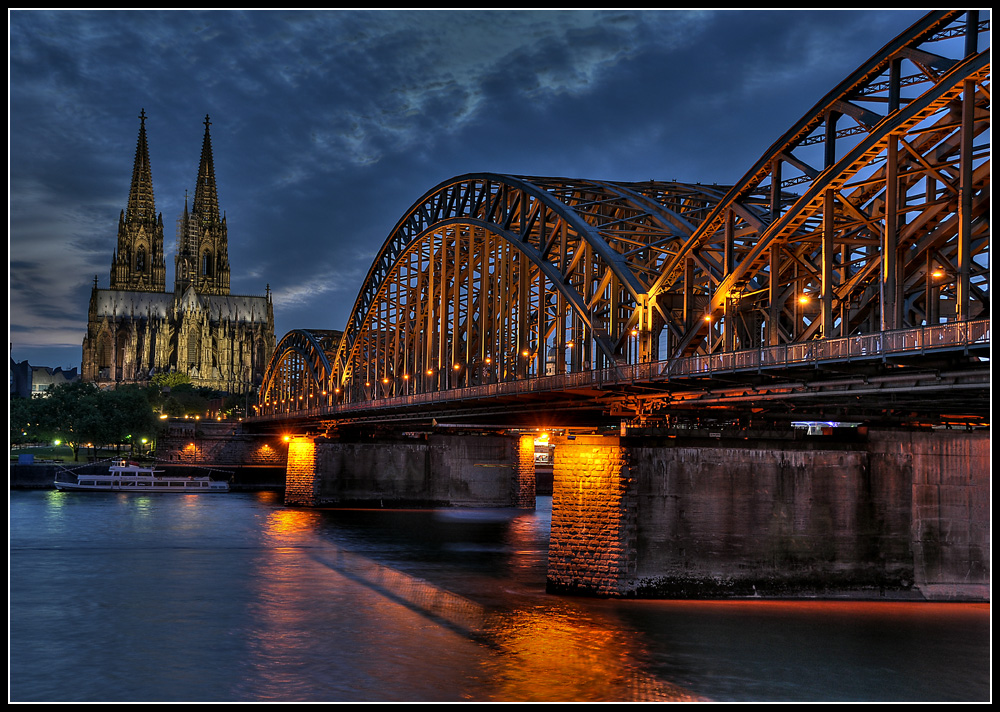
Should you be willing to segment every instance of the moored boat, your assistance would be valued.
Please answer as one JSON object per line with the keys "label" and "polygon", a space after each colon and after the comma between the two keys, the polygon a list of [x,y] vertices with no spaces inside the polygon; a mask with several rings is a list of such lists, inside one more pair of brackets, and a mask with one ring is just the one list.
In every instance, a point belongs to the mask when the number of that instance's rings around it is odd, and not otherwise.
{"label": "moored boat", "polygon": [[54,485],[59,491],[91,491],[137,493],[173,493],[192,494],[229,492],[228,482],[217,481],[204,477],[164,475],[162,470],[142,466],[136,463],[120,460],[111,465],[107,474],[76,474],[76,481],[55,480]]}

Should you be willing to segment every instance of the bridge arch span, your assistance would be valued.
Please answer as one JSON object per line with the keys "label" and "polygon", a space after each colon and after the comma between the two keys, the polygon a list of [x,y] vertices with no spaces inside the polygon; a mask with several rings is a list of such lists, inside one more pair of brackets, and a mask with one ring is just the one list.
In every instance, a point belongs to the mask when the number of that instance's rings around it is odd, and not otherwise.
{"label": "bridge arch span", "polygon": [[[927,14],[846,78],[775,142],[731,189],[666,264],[649,292],[652,300],[694,292],[705,297],[702,319],[666,315],[677,335],[665,356],[678,357],[705,351],[730,351],[980,318],[988,312],[990,162],[989,158],[990,78],[989,49],[979,50],[979,35],[989,29],[975,11],[940,11]],[[759,205],[764,220],[746,221],[743,206]]]}
{"label": "bridge arch span", "polygon": [[259,394],[259,404],[266,411],[272,413],[287,412],[332,403],[329,390],[333,372],[332,364],[342,332],[330,330],[314,330],[296,329],[285,334],[276,346],[271,356]]}
{"label": "bridge arch span", "polygon": [[641,363],[643,374],[671,374],[680,361],[778,361],[809,350],[817,360],[843,360],[844,344],[889,332],[912,332],[962,322],[988,323],[990,287],[990,59],[988,27],[976,11],[932,11],[885,46],[841,82],[783,134],[732,186],[650,181],[630,183],[475,172],[445,180],[422,195],[399,219],[378,253],[359,292],[335,354],[298,335],[276,353],[268,394],[291,394],[297,377],[308,393],[326,390],[337,402],[351,403],[588,371]]}
{"label": "bridge arch span", "polygon": [[717,187],[665,182],[620,183],[479,173],[455,177],[426,192],[401,218],[379,252],[354,305],[336,361],[336,385],[348,400],[513,380],[546,373],[563,373],[655,358],[655,346],[649,336],[655,328],[646,295],[664,260],[695,231],[702,215],[725,194]]}

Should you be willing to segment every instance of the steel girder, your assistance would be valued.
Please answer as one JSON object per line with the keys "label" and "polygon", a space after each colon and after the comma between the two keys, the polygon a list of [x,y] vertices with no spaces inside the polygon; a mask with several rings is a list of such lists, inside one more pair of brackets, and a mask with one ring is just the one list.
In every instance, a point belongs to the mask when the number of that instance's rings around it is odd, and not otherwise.
{"label": "steel girder", "polygon": [[649,339],[650,323],[646,294],[665,263],[725,192],[708,186],[656,182],[625,184],[555,178],[470,174],[444,182],[425,194],[399,221],[376,258],[353,309],[337,359],[337,384],[348,400],[521,378],[548,370],[557,373],[602,367],[618,362],[656,358]]}
{"label": "steel girder", "polygon": [[[703,309],[700,318],[664,309],[662,317],[672,329],[666,355],[677,357],[698,352],[727,351],[977,318],[989,313],[989,157],[990,73],[989,50],[978,51],[976,39],[982,29],[976,12],[931,12],[860,67],[778,140],[718,204],[665,266],[649,293],[655,305],[686,299]],[[748,205],[764,220],[746,219]]]}
{"label": "steel girder", "polygon": [[335,354],[341,335],[339,331],[297,329],[287,333],[275,347],[265,373],[265,378],[260,389],[258,401],[265,412],[279,412],[329,404],[328,386],[332,377],[331,360]]}
{"label": "steel girder", "polygon": [[[976,46],[984,25],[973,10],[929,13],[851,74],[768,149],[739,182],[728,188],[665,182],[623,183],[476,173],[447,180],[427,192],[399,220],[379,252],[360,291],[324,385],[348,402],[600,368],[624,362],[637,363],[989,317],[989,51]],[[302,366],[307,381],[319,386],[322,369]]]}

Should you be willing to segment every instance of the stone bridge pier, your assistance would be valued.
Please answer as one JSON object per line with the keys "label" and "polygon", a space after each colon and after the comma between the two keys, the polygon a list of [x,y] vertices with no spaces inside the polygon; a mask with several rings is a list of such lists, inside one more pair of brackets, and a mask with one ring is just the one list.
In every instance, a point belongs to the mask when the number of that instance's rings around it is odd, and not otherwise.
{"label": "stone bridge pier", "polygon": [[989,432],[853,432],[851,437],[708,436],[582,437],[555,439],[553,507],[547,581],[549,592],[648,598],[809,597],[897,598],[939,600],[988,600],[990,579]]}
{"label": "stone bridge pier", "polygon": [[421,434],[409,436],[371,438],[346,436],[336,440],[298,436],[289,442],[286,475],[285,504],[306,506],[413,507],[510,507],[535,508],[534,446],[533,437],[484,433],[480,434]]}

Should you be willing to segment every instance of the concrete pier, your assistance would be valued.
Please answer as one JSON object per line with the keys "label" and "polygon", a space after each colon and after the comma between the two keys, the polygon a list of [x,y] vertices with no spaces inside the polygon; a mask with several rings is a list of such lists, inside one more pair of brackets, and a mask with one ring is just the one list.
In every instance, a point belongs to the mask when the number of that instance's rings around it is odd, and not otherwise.
{"label": "concrete pier", "polygon": [[286,504],[306,506],[418,507],[512,507],[533,508],[535,503],[534,460],[533,438],[492,434],[443,435],[430,434],[417,437],[373,440],[333,440],[299,437],[289,442],[285,498]]}
{"label": "concrete pier", "polygon": [[883,597],[937,600],[989,600],[989,432],[886,432],[871,432],[845,439],[825,437],[791,439],[762,435],[709,438],[656,436],[556,439],[548,588],[553,592],[658,598],[791,597]]}

